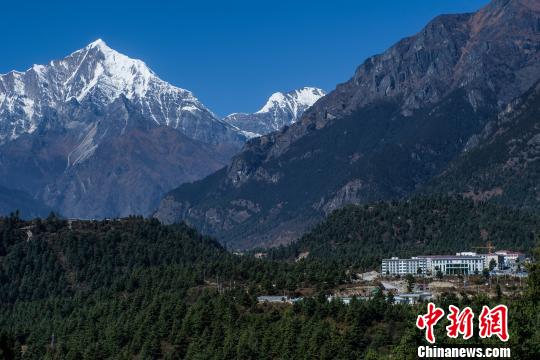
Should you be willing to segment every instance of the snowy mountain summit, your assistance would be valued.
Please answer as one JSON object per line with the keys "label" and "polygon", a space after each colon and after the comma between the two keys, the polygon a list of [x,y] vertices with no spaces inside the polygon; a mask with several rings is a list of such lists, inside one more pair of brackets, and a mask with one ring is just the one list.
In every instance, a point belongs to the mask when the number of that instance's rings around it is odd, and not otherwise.
{"label": "snowy mountain summit", "polygon": [[255,113],[235,113],[228,116],[223,120],[240,129],[254,134],[251,136],[260,136],[278,130],[299,120],[303,113],[325,94],[322,89],[311,87],[305,87],[303,88],[294,90],[286,93],[278,92],[272,94],[266,103],[260,110]]}
{"label": "snowy mountain summit", "polygon": [[140,60],[132,59],[112,49],[103,40],[99,39],[63,59],[52,61],[46,65],[35,65],[24,72],[13,71],[0,77],[0,142],[15,139],[25,133],[32,133],[52,116],[59,117],[59,125],[66,127],[73,117],[62,118],[75,106],[90,103],[98,109],[102,109],[122,97],[128,100],[136,111],[148,121],[157,125],[165,125],[179,130],[189,137],[209,143],[219,143],[226,138],[234,137],[235,129],[218,119],[188,91],[174,86],[162,80]]}
{"label": "snowy mountain summit", "polygon": [[199,179],[226,165],[247,139],[242,131],[218,118],[187,90],[176,87],[160,79],[143,61],[130,58],[112,49],[100,39],[60,60],[55,60],[45,65],[35,65],[24,72],[13,71],[0,77],[0,187],[16,190],[27,198],[36,200],[68,217],[89,218],[124,216],[131,214],[147,215],[153,211],[162,195],[179,184]]}
{"label": "snowy mountain summit", "polygon": [[61,59],[52,61],[45,65],[35,65],[24,72],[13,71],[0,76],[0,188],[43,204],[43,208],[53,209],[68,217],[91,218],[126,216],[132,214],[148,215],[153,212],[164,194],[182,183],[198,180],[228,164],[232,156],[238,152],[248,138],[279,128],[296,120],[322,93],[319,89],[305,88],[285,94],[275,93],[254,117],[262,124],[251,134],[248,129],[218,118],[189,91],[172,85],[161,79],[141,60],[133,59],[112,49],[102,40],[97,40]]}

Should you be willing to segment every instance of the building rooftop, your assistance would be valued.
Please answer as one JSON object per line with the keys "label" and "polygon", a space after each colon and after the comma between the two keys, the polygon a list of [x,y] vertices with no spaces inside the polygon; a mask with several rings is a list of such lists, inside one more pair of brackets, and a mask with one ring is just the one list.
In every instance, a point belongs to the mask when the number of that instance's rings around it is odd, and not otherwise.
{"label": "building rooftop", "polygon": [[425,256],[418,256],[420,257],[428,259],[441,259],[460,260],[468,260],[472,259],[483,260],[482,256],[460,255],[427,255]]}
{"label": "building rooftop", "polygon": [[411,260],[432,259],[441,259],[460,260],[464,260],[462,259],[468,260],[473,259],[478,260],[482,260],[484,256],[480,255],[473,256],[471,255],[420,255],[422,256],[418,256],[409,258],[401,258],[395,257],[383,259],[384,260]]}
{"label": "building rooftop", "polygon": [[515,255],[524,256],[524,253],[514,251],[502,250],[498,250],[500,251],[496,251],[495,254],[500,255]]}
{"label": "building rooftop", "polygon": [[256,298],[259,301],[263,301],[276,302],[283,301],[283,302],[289,299],[288,297],[284,296],[260,296]]}

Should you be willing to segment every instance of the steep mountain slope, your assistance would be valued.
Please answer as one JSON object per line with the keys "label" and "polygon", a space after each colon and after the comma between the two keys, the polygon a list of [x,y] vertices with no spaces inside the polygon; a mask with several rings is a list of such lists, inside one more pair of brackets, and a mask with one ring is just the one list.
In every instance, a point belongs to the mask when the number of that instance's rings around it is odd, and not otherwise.
{"label": "steep mountain slope", "polygon": [[222,119],[226,122],[244,131],[253,133],[253,136],[261,136],[281,129],[285,126],[288,126],[300,119],[304,112],[318,100],[325,95],[324,90],[311,87],[305,87],[287,93],[277,92],[272,95],[261,109],[255,113],[234,113]]}
{"label": "steep mountain slope", "polygon": [[486,125],[483,131],[476,137],[472,138],[463,155],[457,159],[423,191],[430,192],[458,193],[479,200],[485,200],[489,199],[507,205],[540,210],[540,83],[536,83],[525,95],[509,104],[506,109]]}
{"label": "steep mountain slope", "polygon": [[431,197],[427,198],[414,198],[408,201],[383,202],[366,205],[349,205],[332,213],[327,219],[297,241],[287,246],[270,250],[268,254],[269,258],[295,260],[302,254],[306,261],[327,262],[343,268],[354,267],[359,270],[378,269],[381,259],[393,256],[408,257],[423,254],[451,254],[461,251],[471,251],[473,246],[485,246],[486,241],[490,241],[499,249],[511,249],[529,252],[534,246],[540,231],[540,215],[494,205],[487,203],[476,203],[471,200],[447,197]]}
{"label": "steep mountain slope", "polygon": [[319,100],[305,113],[300,121],[285,129],[250,141],[228,167],[201,181],[185,185],[171,192],[162,202],[156,216],[165,223],[183,219],[203,230],[241,247],[288,242],[331,211],[348,203],[357,203],[407,196],[443,170],[449,162],[459,155],[470,138],[481,131],[490,117],[500,111],[504,105],[530,88],[540,77],[539,31],[540,5],[537,1],[519,0],[496,0],[474,14],[448,15],[437,17],[415,36],[402,40],[382,54],[369,58],[357,70],[353,78]]}
{"label": "steep mountain slope", "polygon": [[161,196],[172,188],[184,182],[199,179],[223,166],[245,141],[245,136],[237,129],[217,118],[188,91],[173,86],[158,78],[142,61],[131,59],[110,48],[100,39],[60,60],[55,60],[44,66],[36,65],[24,73],[12,72],[0,77],[0,185],[21,190],[57,209],[65,216],[89,218],[147,214],[155,208]]}
{"label": "steep mountain slope", "polygon": [[27,194],[21,191],[10,189],[0,186],[0,213],[5,214],[19,210],[21,216],[24,218],[46,217],[52,210],[43,204],[37,201]]}

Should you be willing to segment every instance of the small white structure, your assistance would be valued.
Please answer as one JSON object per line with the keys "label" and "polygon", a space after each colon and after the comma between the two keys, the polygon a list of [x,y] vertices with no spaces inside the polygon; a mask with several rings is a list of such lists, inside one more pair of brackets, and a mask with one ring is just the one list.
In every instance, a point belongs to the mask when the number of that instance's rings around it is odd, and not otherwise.
{"label": "small white structure", "polygon": [[332,295],[327,297],[327,301],[330,302],[334,300],[338,300],[342,302],[344,304],[349,305],[352,299],[351,297],[347,297],[335,296]]}
{"label": "small white structure", "polygon": [[428,292],[421,292],[417,293],[407,293],[396,295],[394,297],[394,303],[399,304],[415,304],[419,302],[427,301],[432,299],[432,294]]}
{"label": "small white structure", "polygon": [[288,302],[289,298],[284,296],[260,296],[256,298],[259,303],[284,303]]}
{"label": "small white structure", "polygon": [[290,304],[298,301],[302,299],[303,298],[293,298],[286,296],[280,296],[264,295],[266,296],[261,296],[257,297],[258,304],[259,303],[288,303]]}

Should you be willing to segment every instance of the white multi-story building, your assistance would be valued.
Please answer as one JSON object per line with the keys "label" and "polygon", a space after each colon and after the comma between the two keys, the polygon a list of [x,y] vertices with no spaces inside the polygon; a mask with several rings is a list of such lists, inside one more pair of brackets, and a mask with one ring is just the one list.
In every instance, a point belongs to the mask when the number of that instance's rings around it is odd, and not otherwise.
{"label": "white multi-story building", "polygon": [[519,267],[526,259],[524,253],[502,250],[494,253],[484,254],[478,254],[475,252],[459,252],[454,255],[437,255],[419,256],[406,259],[395,257],[388,259],[383,259],[381,269],[383,275],[405,275],[409,274],[416,275],[423,274],[436,275],[439,270],[445,275],[462,274],[473,274],[480,273],[485,269],[489,269],[492,262],[494,261],[496,270],[510,269],[516,271]]}
{"label": "white multi-story building", "polygon": [[426,258],[413,257],[409,259],[401,259],[397,257],[392,257],[391,259],[382,259],[382,274],[389,275],[426,274]]}
{"label": "white multi-story building", "polygon": [[488,268],[489,270],[491,262],[494,261],[495,263],[495,269],[497,270],[501,270],[503,269],[505,260],[503,255],[499,254],[499,252],[495,253],[482,254],[478,254],[475,252],[458,252],[460,253],[456,253],[456,255],[461,256],[479,256],[484,258],[484,268]]}
{"label": "white multi-story building", "polygon": [[434,275],[439,271],[446,275],[469,274],[480,273],[485,267],[485,258],[481,256],[465,255],[434,255],[430,256],[425,256],[427,271]]}
{"label": "white multi-story building", "polygon": [[435,275],[439,271],[446,275],[461,274],[469,274],[480,273],[485,267],[485,258],[481,256],[476,256],[472,255],[438,255],[413,257],[409,259],[402,259],[395,257],[388,259],[383,259],[381,268],[382,274],[388,275],[427,274]]}

